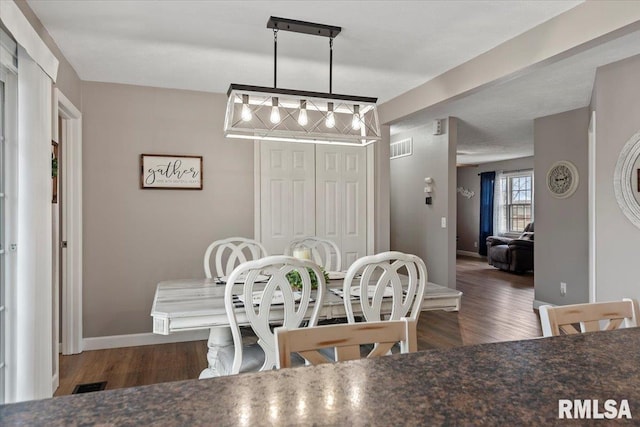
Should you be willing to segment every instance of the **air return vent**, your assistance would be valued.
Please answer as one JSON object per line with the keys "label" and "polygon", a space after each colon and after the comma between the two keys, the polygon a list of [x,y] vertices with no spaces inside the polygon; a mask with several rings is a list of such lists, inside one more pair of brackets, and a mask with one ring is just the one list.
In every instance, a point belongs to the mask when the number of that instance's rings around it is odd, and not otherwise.
{"label": "air return vent", "polygon": [[390,159],[396,159],[398,158],[412,155],[412,138],[409,138],[398,141],[390,143]]}

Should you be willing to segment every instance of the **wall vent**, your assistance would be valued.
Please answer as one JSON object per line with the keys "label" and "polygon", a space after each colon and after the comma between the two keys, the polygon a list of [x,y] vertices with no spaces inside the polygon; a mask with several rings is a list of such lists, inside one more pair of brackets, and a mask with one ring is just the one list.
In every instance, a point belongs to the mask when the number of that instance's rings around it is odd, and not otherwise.
{"label": "wall vent", "polygon": [[398,141],[390,143],[390,159],[395,159],[403,157],[412,155],[412,138],[409,138]]}

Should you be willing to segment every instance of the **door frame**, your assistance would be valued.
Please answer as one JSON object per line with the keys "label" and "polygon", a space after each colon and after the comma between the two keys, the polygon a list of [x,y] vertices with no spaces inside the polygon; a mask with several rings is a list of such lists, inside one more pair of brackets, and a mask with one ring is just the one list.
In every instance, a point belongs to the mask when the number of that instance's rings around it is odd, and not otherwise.
{"label": "door frame", "polygon": [[53,134],[55,139],[58,134],[58,116],[62,118],[62,127],[61,131],[65,145],[62,149],[62,156],[63,172],[61,177],[62,229],[60,235],[61,241],[67,241],[67,247],[59,252],[63,258],[61,288],[62,286],[62,355],[75,354],[82,352],[82,276],[83,272],[82,241],[82,114],[75,106],[57,87],[53,95]]}
{"label": "door frame", "polygon": [[[367,233],[366,246],[368,255],[374,254],[375,250],[375,155],[374,144],[370,144],[363,148],[366,152],[366,183],[367,187],[366,192],[367,197],[366,206]],[[261,236],[261,144],[260,140],[254,140],[254,239],[260,242]]]}
{"label": "door frame", "polygon": [[589,244],[589,302],[597,302],[597,287],[596,264],[596,254],[597,250],[596,239],[596,144],[596,110],[591,113],[588,131],[588,212]]}

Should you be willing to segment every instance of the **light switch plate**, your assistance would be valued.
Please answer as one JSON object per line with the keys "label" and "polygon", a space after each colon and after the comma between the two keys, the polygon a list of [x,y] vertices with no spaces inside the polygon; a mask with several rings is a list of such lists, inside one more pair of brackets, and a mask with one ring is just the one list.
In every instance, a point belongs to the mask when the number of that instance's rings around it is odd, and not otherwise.
{"label": "light switch plate", "polygon": [[447,226],[447,218],[445,217],[441,217],[441,226],[442,228],[446,228]]}

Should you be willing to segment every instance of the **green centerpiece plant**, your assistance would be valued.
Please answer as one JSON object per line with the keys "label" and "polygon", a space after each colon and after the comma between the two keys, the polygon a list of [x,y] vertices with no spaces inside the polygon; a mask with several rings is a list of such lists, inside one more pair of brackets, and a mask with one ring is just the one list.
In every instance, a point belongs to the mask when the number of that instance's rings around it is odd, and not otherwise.
{"label": "green centerpiece plant", "polygon": [[[301,290],[303,283],[300,273],[296,270],[293,270],[286,275],[286,276],[292,288],[296,290]],[[310,276],[311,284],[311,288],[315,290],[318,288],[318,281],[315,273],[311,268],[307,268]],[[329,276],[323,267],[319,267],[322,272],[326,283],[329,281]]]}

